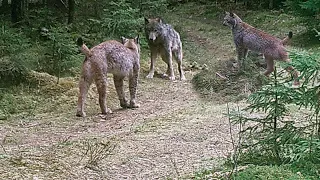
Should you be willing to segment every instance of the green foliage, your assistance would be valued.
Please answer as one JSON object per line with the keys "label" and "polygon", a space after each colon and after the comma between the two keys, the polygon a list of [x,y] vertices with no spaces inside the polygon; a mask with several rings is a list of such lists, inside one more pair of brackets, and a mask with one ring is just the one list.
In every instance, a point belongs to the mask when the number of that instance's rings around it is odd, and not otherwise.
{"label": "green foliage", "polygon": [[[0,120],[2,119],[6,119],[11,116],[10,115],[23,112],[25,113],[32,114],[34,109],[37,105],[36,97],[29,97],[20,95],[23,93],[21,93],[13,94],[12,91],[8,91],[2,90],[0,88]],[[19,89],[23,87],[17,86],[13,87],[17,89]]]}
{"label": "green foliage", "polygon": [[299,15],[304,17],[305,19],[305,23],[309,28],[310,30],[314,28],[319,28],[320,26],[320,22],[319,17],[318,17],[320,12],[319,13],[320,7],[320,1],[318,0],[309,0],[305,1],[299,0],[286,0],[285,3],[286,7],[290,10],[293,11],[294,14],[299,14]]}
{"label": "green foliage", "polygon": [[318,37],[320,41],[320,32],[316,29],[315,28],[313,29],[316,33],[316,37]]}
{"label": "green foliage", "polygon": [[141,3],[141,12],[143,16],[152,17],[160,16],[164,14],[167,10],[169,3],[170,0],[147,0],[145,1],[139,0]]}
{"label": "green foliage", "polygon": [[275,180],[290,179],[292,180],[305,179],[304,176],[297,174],[287,169],[288,168],[273,166],[249,166],[249,167],[242,171],[237,174],[238,175],[234,177],[234,179],[241,180],[255,179],[264,180],[268,180],[270,179]]}
{"label": "green foliage", "polygon": [[40,63],[41,64],[39,68],[40,71],[43,71],[59,77],[63,74],[68,73],[71,67],[77,66],[79,67],[82,62],[81,57],[78,53],[78,47],[73,39],[72,34],[68,33],[69,29],[63,26],[61,27],[51,27],[46,35],[50,41],[45,42],[48,54]]}
{"label": "green foliage", "polygon": [[106,37],[111,36],[122,36],[133,37],[137,36],[137,35],[143,24],[143,18],[139,16],[139,11],[140,12],[138,8],[133,8],[130,3],[125,0],[121,0],[119,1],[110,1],[108,4],[108,8],[104,9],[104,13],[102,17],[102,24],[101,24],[105,30]]}
{"label": "green foliage", "polygon": [[294,99],[295,104],[313,109],[315,113],[314,115],[316,119],[319,114],[320,110],[320,106],[319,102],[320,98],[319,88],[320,86],[318,82],[319,78],[320,68],[320,61],[319,63],[320,54],[304,52],[300,52],[292,52],[290,53],[290,57],[291,59],[295,59],[292,64],[296,67],[297,70],[301,72],[301,74],[299,78],[304,80],[303,84],[300,88],[295,90],[295,93],[292,98]]}
{"label": "green foliage", "polygon": [[[241,131],[241,135],[245,140],[241,143],[240,154],[240,158],[238,163],[243,164],[270,165],[271,164],[277,165],[289,163],[304,162],[309,162],[313,164],[320,164],[320,139],[319,107],[319,85],[318,80],[320,67],[319,54],[313,54],[305,52],[291,52],[290,57],[293,61],[292,65],[301,72],[300,79],[303,79],[303,82],[299,88],[293,88],[286,78],[280,76],[281,72],[274,74],[273,82],[264,86],[258,91],[252,94],[249,98],[250,105],[241,112],[237,111],[230,116],[236,124],[240,124],[245,128]],[[306,120],[300,118],[298,121],[290,120],[286,118],[290,112],[290,103],[305,108],[310,109],[312,113]],[[319,176],[319,172],[315,171],[313,175]]]}
{"label": "green foliage", "polygon": [[8,82],[13,83],[18,83],[24,80],[24,77],[26,74],[28,66],[28,55],[25,50],[30,47],[29,39],[26,37],[24,35],[20,30],[11,28],[5,25],[1,26],[0,37],[0,81],[2,85]]}

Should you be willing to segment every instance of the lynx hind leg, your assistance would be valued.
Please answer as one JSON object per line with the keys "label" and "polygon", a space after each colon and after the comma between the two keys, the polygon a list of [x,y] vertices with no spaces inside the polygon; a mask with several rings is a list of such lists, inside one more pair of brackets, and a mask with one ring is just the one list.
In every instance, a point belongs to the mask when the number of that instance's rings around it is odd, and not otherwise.
{"label": "lynx hind leg", "polygon": [[102,115],[103,114],[112,113],[110,109],[109,111],[107,108],[106,101],[107,80],[106,73],[100,72],[96,74],[98,75],[97,76],[95,80],[99,96],[99,103]]}
{"label": "lynx hind leg", "polygon": [[178,51],[174,51],[173,54],[176,60],[178,65],[178,69],[180,77],[180,79],[181,81],[186,80],[183,70],[182,66],[182,62],[183,56],[182,51],[180,48]]}
{"label": "lynx hind leg", "polygon": [[129,106],[129,105],[125,98],[125,95],[123,87],[123,82],[125,77],[124,76],[120,76],[114,75],[113,78],[115,87],[118,97],[118,98],[120,102],[120,106],[123,108],[128,108]]}
{"label": "lynx hind leg", "polygon": [[[298,71],[293,68],[292,66],[288,66],[287,68],[286,66],[286,71],[292,75],[294,79],[294,81],[293,85],[298,85],[296,86],[300,85],[299,78],[298,80],[299,75]],[[290,58],[289,60],[288,58],[284,60],[285,62],[290,63]]]}
{"label": "lynx hind leg", "polygon": [[274,70],[274,60],[271,58],[266,57],[265,60],[267,64],[267,68],[265,72],[264,73],[265,76],[269,76]]}
{"label": "lynx hind leg", "polygon": [[130,103],[129,108],[139,108],[140,106],[140,105],[136,103],[136,96],[138,81],[139,74],[139,70],[134,70],[133,74],[130,76],[129,77],[129,83],[130,99]]}
{"label": "lynx hind leg", "polygon": [[84,111],[85,107],[85,103],[88,90],[92,82],[93,81],[87,78],[82,76],[80,79],[79,84],[79,92],[80,90],[78,97],[77,109],[76,116],[81,117],[85,117],[86,115],[86,113]]}
{"label": "lynx hind leg", "polygon": [[82,73],[79,83],[79,92],[77,105],[77,109],[76,116],[81,117],[85,117],[86,115],[84,111],[85,109],[85,103],[88,90],[89,89],[93,79],[92,77],[92,73],[90,72],[91,68],[89,62],[87,61],[86,60],[83,66]]}

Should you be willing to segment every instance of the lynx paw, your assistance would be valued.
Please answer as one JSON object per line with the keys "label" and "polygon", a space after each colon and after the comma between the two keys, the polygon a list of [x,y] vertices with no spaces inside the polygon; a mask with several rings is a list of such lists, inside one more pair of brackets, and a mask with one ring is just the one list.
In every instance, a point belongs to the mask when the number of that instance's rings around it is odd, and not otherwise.
{"label": "lynx paw", "polygon": [[297,80],[296,79],[293,83],[293,86],[300,86],[300,82]]}

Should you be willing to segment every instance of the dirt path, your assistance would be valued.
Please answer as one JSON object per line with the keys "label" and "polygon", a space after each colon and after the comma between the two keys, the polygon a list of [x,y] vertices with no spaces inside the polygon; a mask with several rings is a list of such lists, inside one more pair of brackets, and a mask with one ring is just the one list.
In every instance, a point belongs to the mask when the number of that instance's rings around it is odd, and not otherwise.
{"label": "dirt path", "polygon": [[[231,149],[229,133],[228,120],[223,114],[226,110],[226,105],[218,105],[213,102],[202,101],[193,90],[189,81],[183,82],[177,81],[173,82],[156,78],[152,80],[141,79],[141,85],[138,97],[142,107],[135,110],[116,110],[105,120],[89,113],[89,118],[83,119],[74,117],[74,112],[67,112],[59,115],[47,114],[39,115],[28,121],[21,120],[19,124],[15,121],[1,126],[2,151],[0,161],[1,165],[0,178],[10,179],[19,178],[25,179],[34,178],[44,179],[48,178],[69,179],[151,179],[178,178],[198,170],[220,165],[219,158],[225,157]],[[107,158],[97,161],[97,168],[87,168],[89,158],[89,154],[85,154],[88,142],[102,142],[110,139],[117,144],[112,154]]]}
{"label": "dirt path", "polygon": [[[0,132],[1,147],[0,152],[0,179],[161,179],[172,178],[176,179],[184,177],[202,169],[217,167],[221,165],[220,159],[226,157],[232,149],[229,131],[228,119],[224,114],[227,110],[226,104],[219,104],[214,101],[208,101],[201,99],[193,89],[190,81],[194,72],[186,72],[189,80],[184,82],[178,81],[171,82],[160,78],[144,79],[145,74],[143,72],[139,83],[138,100],[142,107],[134,110],[119,110],[111,78],[109,88],[109,104],[114,113],[103,119],[96,115],[99,110],[94,86],[88,96],[87,105],[87,118],[75,118],[75,103],[77,99],[77,88],[71,89],[67,98],[74,104],[62,105],[57,109],[53,109],[51,113],[36,114],[35,116],[9,120],[1,123]],[[109,157],[101,157],[109,152],[103,149],[103,144],[109,140],[116,146]],[[188,34],[192,40],[203,39],[201,36],[189,31]],[[210,53],[219,56],[219,49],[212,48]],[[202,40],[201,44],[205,44],[209,47],[211,41]]]}

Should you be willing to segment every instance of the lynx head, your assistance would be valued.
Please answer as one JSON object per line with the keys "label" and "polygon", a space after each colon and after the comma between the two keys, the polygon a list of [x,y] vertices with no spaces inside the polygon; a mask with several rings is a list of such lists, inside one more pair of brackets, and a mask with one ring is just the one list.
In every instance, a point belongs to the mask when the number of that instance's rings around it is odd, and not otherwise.
{"label": "lynx head", "polygon": [[154,41],[159,37],[161,32],[161,28],[163,24],[163,20],[160,18],[149,19],[145,18],[145,30],[146,36],[148,40]]}
{"label": "lynx head", "polygon": [[223,25],[228,26],[232,29],[238,27],[236,26],[242,22],[242,21],[237,15],[231,12],[226,12],[226,17],[225,15]]}
{"label": "lynx head", "polygon": [[139,35],[133,39],[129,39],[124,37],[121,37],[122,43],[124,46],[130,49],[136,51],[139,55],[140,51],[140,44]]}

